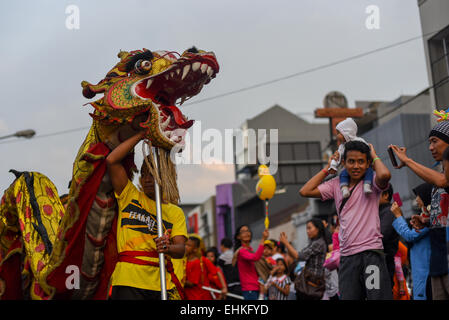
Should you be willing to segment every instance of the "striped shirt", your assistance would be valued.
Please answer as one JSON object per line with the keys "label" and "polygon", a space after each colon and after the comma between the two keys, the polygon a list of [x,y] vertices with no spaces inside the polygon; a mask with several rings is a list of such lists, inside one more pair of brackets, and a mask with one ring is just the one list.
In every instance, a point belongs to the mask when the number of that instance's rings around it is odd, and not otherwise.
{"label": "striped shirt", "polygon": [[278,287],[284,289],[286,286],[291,284],[291,279],[285,274],[279,277],[277,276],[269,276],[271,277],[267,280],[268,294],[268,299],[271,300],[286,300],[288,299],[288,295],[284,295],[280,290],[273,285],[272,287],[270,283],[276,283]]}

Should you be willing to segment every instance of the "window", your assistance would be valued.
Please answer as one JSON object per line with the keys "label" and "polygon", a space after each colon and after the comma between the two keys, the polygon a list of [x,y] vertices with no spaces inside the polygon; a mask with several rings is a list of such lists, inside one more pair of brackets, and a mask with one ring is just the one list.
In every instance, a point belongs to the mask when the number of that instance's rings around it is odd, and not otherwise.
{"label": "window", "polygon": [[279,161],[278,170],[274,177],[278,185],[299,184],[304,184],[322,168],[321,159],[321,149],[320,142],[284,142],[278,144],[278,159]]}
{"label": "window", "polygon": [[198,213],[194,213],[194,214],[188,217],[188,233],[198,233]]}
{"label": "window", "polygon": [[[293,153],[292,145],[290,144],[279,144],[278,149],[279,155],[279,159],[286,160],[294,160]],[[270,145],[267,145],[267,149],[269,146]]]}
{"label": "window", "polygon": [[300,184],[304,184],[310,179],[310,175],[308,166],[304,165],[300,165],[302,166],[296,166],[296,174],[298,181]]}
{"label": "window", "polygon": [[305,143],[297,143],[293,145],[294,149],[294,156],[296,160],[307,160],[308,158],[307,148],[307,144]]}
{"label": "window", "polygon": [[308,159],[321,159],[321,156],[320,143],[308,143]]}
{"label": "window", "polygon": [[434,89],[437,107],[445,107],[449,105],[449,27],[447,27],[428,41],[430,62]]}
{"label": "window", "polygon": [[295,173],[295,166],[291,165],[285,165],[287,166],[282,166],[278,169],[280,169],[280,174],[282,183],[285,184],[294,184],[298,182],[296,182]]}
{"label": "window", "polygon": [[[297,184],[304,184],[319,171],[322,166],[322,161],[321,146],[319,141],[302,141],[300,142],[280,142],[277,146],[277,151],[278,169],[276,173],[272,173],[278,185]],[[250,174],[255,178],[257,178],[257,169],[260,163],[253,165],[246,163],[235,166],[237,170],[243,177],[243,173]],[[271,148],[269,142],[266,145],[265,153],[267,157],[275,159],[276,157],[270,154],[275,151]]]}
{"label": "window", "polygon": [[231,212],[229,207],[227,207],[227,210],[224,217],[225,227],[225,237],[232,239],[233,237],[233,232],[232,219]]}
{"label": "window", "polygon": [[210,233],[208,221],[208,213],[206,212],[204,212],[201,218],[202,218],[202,222],[204,231],[204,234],[206,237],[210,235]]}

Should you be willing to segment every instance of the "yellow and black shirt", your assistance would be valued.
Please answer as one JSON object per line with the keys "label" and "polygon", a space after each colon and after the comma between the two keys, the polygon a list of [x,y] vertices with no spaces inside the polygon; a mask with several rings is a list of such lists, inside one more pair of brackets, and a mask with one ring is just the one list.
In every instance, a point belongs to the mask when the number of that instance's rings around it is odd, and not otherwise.
{"label": "yellow and black shirt", "polygon": [[[117,248],[119,253],[125,251],[152,251],[156,250],[156,245],[153,239],[157,237],[156,203],[136,188],[132,182],[128,179],[128,183],[120,195],[115,194],[119,207],[119,213],[117,229]],[[160,272],[158,267],[147,265],[141,265],[125,262],[118,262],[112,276],[112,286],[127,286],[149,290],[160,291]],[[162,204],[162,209],[163,231],[171,228],[171,239],[175,236],[185,236],[187,239],[187,232],[184,213],[178,206],[171,204]],[[181,259],[172,259],[175,273],[180,282],[184,279],[186,258]],[[169,290],[175,287],[168,272],[166,272],[166,279],[167,289]],[[144,257],[138,259],[159,262],[158,258]]]}

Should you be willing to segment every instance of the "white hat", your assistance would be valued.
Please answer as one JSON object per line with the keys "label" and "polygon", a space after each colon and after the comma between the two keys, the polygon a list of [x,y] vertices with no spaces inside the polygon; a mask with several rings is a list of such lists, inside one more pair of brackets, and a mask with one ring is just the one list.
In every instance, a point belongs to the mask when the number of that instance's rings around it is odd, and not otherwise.
{"label": "white hat", "polygon": [[348,118],[336,124],[336,129],[343,135],[347,143],[348,142],[354,140],[357,136],[358,127],[354,120],[352,118]]}

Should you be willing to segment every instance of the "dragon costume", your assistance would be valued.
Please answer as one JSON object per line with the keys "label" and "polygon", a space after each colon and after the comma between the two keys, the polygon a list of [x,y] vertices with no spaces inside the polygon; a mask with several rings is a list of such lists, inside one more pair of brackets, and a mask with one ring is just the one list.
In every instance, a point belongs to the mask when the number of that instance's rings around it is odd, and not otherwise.
{"label": "dragon costume", "polygon": [[[106,299],[109,282],[117,260],[116,237],[117,205],[110,180],[106,171],[106,156],[119,144],[144,128],[148,132],[146,139],[159,150],[160,176],[154,177],[161,185],[163,199],[177,205],[179,198],[176,182],[176,172],[168,154],[176,146],[183,145],[185,131],[193,125],[193,120],[188,120],[175,105],[177,101],[181,104],[188,99],[196,95],[214,78],[220,68],[214,54],[192,48],[180,55],[175,52],[142,50],[128,52],[120,51],[118,55],[119,61],[98,84],[94,85],[85,81],[81,83],[83,96],[90,99],[99,94],[104,94],[100,99],[89,103],[94,109],[91,115],[93,123],[74,161],[69,194],[61,201],[54,184],[41,173],[12,171],[17,177],[1,198],[0,211],[0,299]],[[67,283],[71,266],[78,266],[80,271],[80,287],[72,291]],[[131,180],[136,168],[134,164],[134,153],[130,153],[123,162]]]}

